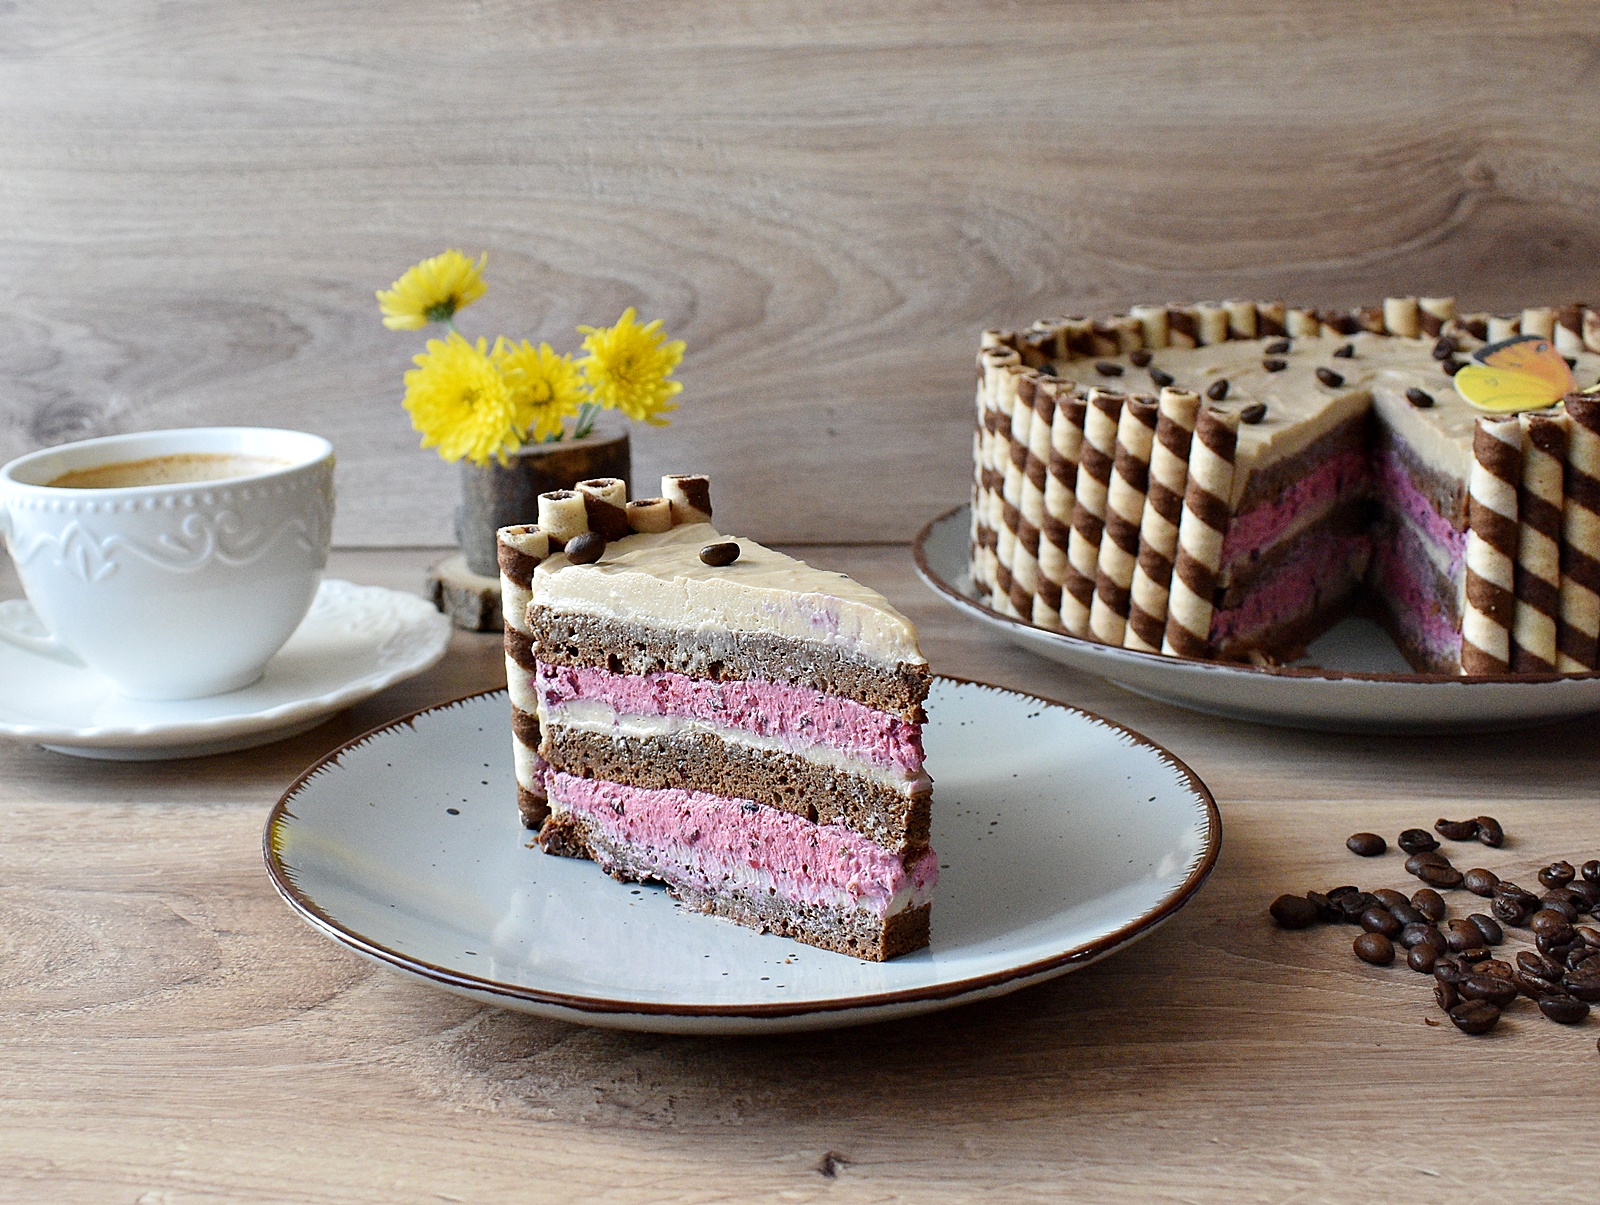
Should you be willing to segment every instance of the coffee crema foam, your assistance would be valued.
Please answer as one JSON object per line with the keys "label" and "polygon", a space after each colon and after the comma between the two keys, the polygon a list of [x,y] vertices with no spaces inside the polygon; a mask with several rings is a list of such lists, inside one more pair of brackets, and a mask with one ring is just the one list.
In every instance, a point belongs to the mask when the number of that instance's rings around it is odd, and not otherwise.
{"label": "coffee crema foam", "polygon": [[180,453],[138,460],[117,462],[70,471],[46,483],[48,487],[75,489],[105,489],[207,482],[255,475],[288,467],[292,462],[275,458],[244,455],[235,453]]}

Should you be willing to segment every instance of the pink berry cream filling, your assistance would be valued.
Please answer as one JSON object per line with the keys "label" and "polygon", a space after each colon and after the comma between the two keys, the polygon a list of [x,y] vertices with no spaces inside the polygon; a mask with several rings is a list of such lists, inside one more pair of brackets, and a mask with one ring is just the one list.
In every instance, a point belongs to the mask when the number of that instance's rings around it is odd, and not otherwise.
{"label": "pink berry cream filling", "polygon": [[791,813],[747,801],[693,790],[640,788],[558,772],[547,774],[546,785],[552,807],[578,815],[607,840],[592,850],[603,868],[610,870],[604,844],[623,846],[650,863],[654,876],[669,885],[710,893],[733,891],[849,911],[864,910],[881,917],[927,902],[938,877],[937,856],[927,849],[909,868],[895,855],[841,825],[818,825]]}

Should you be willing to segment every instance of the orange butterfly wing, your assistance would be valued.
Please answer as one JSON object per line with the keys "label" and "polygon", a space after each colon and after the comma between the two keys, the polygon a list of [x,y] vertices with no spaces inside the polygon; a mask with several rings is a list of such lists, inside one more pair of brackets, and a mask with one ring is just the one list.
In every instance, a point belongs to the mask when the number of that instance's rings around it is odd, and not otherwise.
{"label": "orange butterfly wing", "polygon": [[1552,402],[1576,388],[1571,369],[1549,340],[1533,335],[1522,335],[1480,348],[1473,355],[1473,359],[1490,368],[1506,369],[1542,378],[1548,382],[1553,392]]}

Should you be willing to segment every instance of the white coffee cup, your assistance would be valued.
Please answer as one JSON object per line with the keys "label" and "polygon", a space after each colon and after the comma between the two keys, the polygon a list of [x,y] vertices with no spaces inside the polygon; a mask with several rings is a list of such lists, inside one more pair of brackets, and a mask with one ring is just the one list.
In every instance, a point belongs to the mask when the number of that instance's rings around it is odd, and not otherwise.
{"label": "white coffee cup", "polygon": [[[156,700],[194,698],[231,691],[253,683],[307,614],[326,564],[334,509],[332,445],[320,437],[295,431],[255,428],[199,428],[118,435],[68,444],[24,455],[0,468],[0,528],[42,631],[14,606],[0,613],[0,639],[61,660],[80,662],[106,676],[125,697]],[[212,479],[177,481],[176,477],[210,474]]]}

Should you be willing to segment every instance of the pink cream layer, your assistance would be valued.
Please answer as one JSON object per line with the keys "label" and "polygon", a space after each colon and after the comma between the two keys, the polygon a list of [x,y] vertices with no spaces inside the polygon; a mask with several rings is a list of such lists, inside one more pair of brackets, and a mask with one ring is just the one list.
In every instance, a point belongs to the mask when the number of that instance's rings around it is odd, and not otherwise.
{"label": "pink cream layer", "polygon": [[1238,607],[1217,611],[1213,617],[1210,639],[1216,645],[1236,637],[1248,636],[1315,611],[1330,592],[1347,589],[1352,579],[1351,566],[1359,568],[1369,554],[1370,540],[1366,535],[1340,535],[1324,532],[1301,543],[1294,553],[1267,577],[1255,583]]}
{"label": "pink cream layer", "polygon": [[1271,501],[1234,517],[1225,536],[1221,562],[1224,567],[1245,560],[1252,560],[1273,544],[1290,525],[1308,511],[1325,508],[1342,496],[1360,487],[1368,478],[1368,462],[1362,449],[1351,449],[1327,460],[1289,486]]}
{"label": "pink cream layer", "polygon": [[575,668],[538,663],[537,686],[546,710],[553,712],[569,701],[605,702],[616,714],[679,717],[782,741],[793,750],[821,744],[878,766],[899,769],[909,778],[922,772],[923,751],[919,726],[851,700],[791,684],[759,680],[710,681],[668,672],[634,676],[613,674],[593,667]]}
{"label": "pink cream layer", "polygon": [[1434,661],[1459,659],[1461,638],[1459,626],[1452,616],[1454,600],[1441,600],[1438,594],[1441,580],[1414,533],[1402,524],[1394,543],[1384,542],[1376,551],[1378,586],[1403,629]]}
{"label": "pink cream layer", "polygon": [[552,804],[567,808],[601,830],[611,840],[640,852],[669,884],[715,893],[732,888],[765,894],[771,892],[788,901],[851,910],[867,909],[882,917],[900,907],[925,902],[938,878],[937,857],[930,849],[908,870],[895,855],[841,825],[818,825],[793,814],[744,800],[679,789],[645,789],[553,771],[545,778]]}
{"label": "pink cream layer", "polygon": [[1440,514],[1422,492],[1418,490],[1400,458],[1394,451],[1385,451],[1377,457],[1377,477],[1383,497],[1388,506],[1406,516],[1435,543],[1449,553],[1452,577],[1459,574],[1465,558],[1466,533],[1456,530],[1449,520]]}

